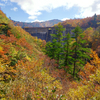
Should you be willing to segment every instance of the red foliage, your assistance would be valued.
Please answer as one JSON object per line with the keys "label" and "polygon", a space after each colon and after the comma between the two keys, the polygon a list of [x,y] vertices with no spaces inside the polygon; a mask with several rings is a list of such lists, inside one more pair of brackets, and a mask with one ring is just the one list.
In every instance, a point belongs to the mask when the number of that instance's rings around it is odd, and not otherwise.
{"label": "red foliage", "polygon": [[0,38],[3,39],[4,39],[4,41],[8,43],[8,42],[13,43],[17,41],[17,38],[13,36],[15,35],[11,34],[10,36],[0,35]]}
{"label": "red foliage", "polygon": [[7,33],[8,37],[9,36],[12,34],[10,30],[8,30]]}

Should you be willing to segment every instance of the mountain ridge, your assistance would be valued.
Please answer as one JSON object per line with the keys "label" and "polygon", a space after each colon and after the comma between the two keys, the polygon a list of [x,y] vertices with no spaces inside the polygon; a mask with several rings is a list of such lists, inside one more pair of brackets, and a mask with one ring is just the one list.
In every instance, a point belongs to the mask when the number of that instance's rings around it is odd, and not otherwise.
{"label": "mountain ridge", "polygon": [[71,19],[63,21],[59,20],[60,19],[55,19],[49,20],[42,22],[38,22],[38,21],[30,23],[31,22],[21,22],[12,20],[15,26],[21,26],[22,28],[29,27],[52,27],[58,25],[59,21],[63,26],[68,27],[76,27],[78,25],[81,27],[95,27],[95,28],[99,26],[100,22],[100,15],[96,15],[95,13],[95,15],[90,17],[84,18],[80,19],[82,18],[76,18],[78,19],[74,18],[76,19]]}
{"label": "mountain ridge", "polygon": [[51,20],[50,20],[42,22],[38,22],[38,21],[30,23],[28,22],[21,22],[12,20],[15,26],[19,26],[18,25],[22,27],[22,28],[27,27],[49,27],[53,26],[58,23],[63,21],[57,19],[53,19]]}

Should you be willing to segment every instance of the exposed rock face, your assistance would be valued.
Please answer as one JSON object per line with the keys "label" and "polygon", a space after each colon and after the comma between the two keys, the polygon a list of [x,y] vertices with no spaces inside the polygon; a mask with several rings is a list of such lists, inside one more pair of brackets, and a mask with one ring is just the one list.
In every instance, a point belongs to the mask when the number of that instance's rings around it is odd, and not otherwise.
{"label": "exposed rock face", "polygon": [[[55,27],[32,27],[28,28],[23,28],[33,36],[35,36],[43,40],[47,40],[45,41],[47,42],[51,40],[51,35],[49,34],[55,34],[56,32]],[[66,30],[63,32],[63,35],[67,34],[69,32],[71,34],[73,34],[72,31],[75,27],[65,27]],[[84,30],[87,28],[85,27],[86,28],[81,28]]]}

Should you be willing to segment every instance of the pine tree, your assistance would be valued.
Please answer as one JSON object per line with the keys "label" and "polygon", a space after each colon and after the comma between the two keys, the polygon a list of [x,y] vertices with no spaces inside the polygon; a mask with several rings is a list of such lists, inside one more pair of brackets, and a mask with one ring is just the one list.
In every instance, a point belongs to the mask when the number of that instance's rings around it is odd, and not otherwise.
{"label": "pine tree", "polygon": [[63,44],[62,46],[63,42],[63,31],[66,29],[64,28],[63,27],[61,24],[57,24],[59,25],[55,27],[56,31],[56,33],[55,34],[51,34],[52,38],[51,42],[47,43],[46,46],[46,54],[49,54],[47,55],[53,59],[56,59],[57,61],[58,66],[60,62],[61,52],[62,54]]}
{"label": "pine tree", "polygon": [[[87,53],[89,50],[88,48],[86,48],[83,46],[84,43],[87,42],[83,39],[84,36],[82,35],[82,29],[78,26],[72,32],[74,32],[74,37],[73,38],[75,39],[75,42],[73,43],[73,51],[72,52],[73,52],[73,58],[75,59],[73,61],[74,62],[74,68],[73,68],[73,78],[75,75],[81,68],[86,63],[85,61],[87,57],[89,59],[89,56],[87,55]],[[79,67],[81,67],[79,68]],[[77,70],[76,69],[77,69]],[[76,71],[77,71],[77,72]]]}
{"label": "pine tree", "polygon": [[[71,46],[72,39],[70,33],[67,33],[65,37],[64,46],[64,57],[65,55],[64,60],[64,66],[72,67],[69,65],[71,65],[73,57],[72,59],[72,52],[71,48],[72,44]],[[69,67],[69,70],[65,69],[67,71],[71,70],[70,69]]]}
{"label": "pine tree", "polygon": [[51,42],[49,42],[51,41],[47,42],[45,50],[45,52],[51,59],[55,59],[56,55],[55,57],[56,47],[56,43],[57,43],[55,39]]}

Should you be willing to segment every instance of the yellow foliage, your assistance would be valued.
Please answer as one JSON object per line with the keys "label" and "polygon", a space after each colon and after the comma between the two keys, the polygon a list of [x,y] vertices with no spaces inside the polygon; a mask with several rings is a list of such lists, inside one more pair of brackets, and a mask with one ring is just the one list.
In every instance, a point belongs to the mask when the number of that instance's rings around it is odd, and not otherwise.
{"label": "yellow foliage", "polygon": [[[97,55],[96,52],[92,51],[91,57],[94,59],[90,62],[92,63],[87,63],[85,68],[83,69],[85,69],[87,73],[86,72],[87,75],[90,74],[89,79],[90,77],[90,79],[86,81],[85,79],[85,85],[83,82],[83,85],[77,87],[77,89],[70,89],[67,95],[67,98],[73,100],[100,100],[100,95],[99,97],[100,93],[100,59]],[[82,71],[80,74],[84,75],[83,74]],[[92,71],[92,74],[89,72]],[[95,71],[92,70],[93,68],[94,70]]]}
{"label": "yellow foliage", "polygon": [[[56,93],[60,91],[62,88],[62,87],[59,81],[54,78],[50,76],[44,68],[42,68],[43,60],[44,59],[39,58],[41,59],[36,60],[35,58],[32,62],[27,62],[25,63],[21,61],[20,60],[18,64],[16,64],[17,69],[16,69],[17,71],[15,72],[17,76],[14,82],[11,82],[6,90],[7,94],[5,94],[9,96],[7,97],[11,99],[14,97],[15,99],[22,100],[25,98],[28,98],[25,96],[30,95],[32,99],[44,98],[50,100],[49,98],[53,96],[55,94],[52,91],[54,90]],[[57,97],[52,97],[55,98]],[[14,94],[16,95],[13,95]]]}
{"label": "yellow foliage", "polygon": [[0,64],[0,73],[4,72],[6,69],[3,65]]}
{"label": "yellow foliage", "polygon": [[[62,88],[62,86],[60,82],[56,79],[51,76],[46,68],[44,68],[43,63],[44,61],[43,52],[40,50],[45,46],[46,42],[47,41],[43,41],[40,39],[33,37],[27,32],[20,27],[12,25],[14,24],[6,18],[5,14],[2,13],[2,11],[0,11],[0,22],[2,25],[2,22],[7,24],[7,26],[9,29],[7,36],[3,35],[0,38],[0,52],[4,54],[2,55],[0,55],[0,98],[1,100],[5,99],[14,100],[41,100],[39,99],[47,100],[51,100],[56,99],[56,93],[60,93],[59,92]],[[4,27],[4,25],[1,26]],[[2,91],[2,96],[1,94]]]}
{"label": "yellow foliage", "polygon": [[0,50],[4,50],[3,49],[0,45]]}
{"label": "yellow foliage", "polygon": [[31,61],[31,58],[27,56],[25,58],[30,61]]}

